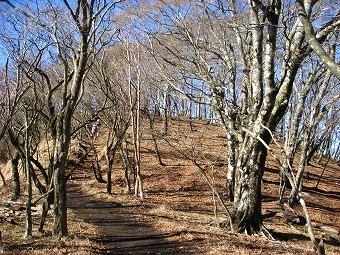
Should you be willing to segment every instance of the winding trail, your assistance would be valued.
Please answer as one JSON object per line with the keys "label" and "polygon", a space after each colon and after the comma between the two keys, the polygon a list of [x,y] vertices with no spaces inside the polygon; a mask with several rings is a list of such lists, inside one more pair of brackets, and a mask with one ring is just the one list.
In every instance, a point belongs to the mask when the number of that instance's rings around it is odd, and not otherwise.
{"label": "winding trail", "polygon": [[[67,182],[68,200],[68,208],[72,210],[76,217],[83,220],[88,223],[94,224],[98,229],[96,237],[90,240],[100,245],[97,246],[104,247],[97,250],[93,250],[93,254],[115,254],[120,255],[131,254],[135,255],[148,254],[167,254],[171,255],[180,254],[198,254],[198,242],[201,238],[183,240],[179,235],[186,234],[185,232],[157,229],[153,226],[155,217],[149,217],[143,211],[143,205],[131,205],[112,202],[113,201],[102,200],[86,192],[82,186],[84,179],[84,171],[92,175],[90,163],[94,156],[93,153],[89,153],[85,161],[78,165],[72,175],[73,178]],[[100,136],[93,145],[96,150],[100,151],[101,147],[105,146],[105,136]]]}

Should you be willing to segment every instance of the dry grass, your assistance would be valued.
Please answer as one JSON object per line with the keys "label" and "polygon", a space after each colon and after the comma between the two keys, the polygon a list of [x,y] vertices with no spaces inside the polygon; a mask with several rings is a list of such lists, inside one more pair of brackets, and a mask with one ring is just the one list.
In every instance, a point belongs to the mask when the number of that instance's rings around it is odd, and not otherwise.
{"label": "dry grass", "polygon": [[[33,239],[29,240],[24,239],[24,215],[17,217],[18,225],[12,225],[6,222],[1,222],[1,230],[3,234],[2,244],[6,254],[105,254],[108,244],[96,242],[96,238],[113,234],[98,219],[115,228],[114,223],[110,223],[111,215],[118,215],[122,221],[132,219],[138,223],[150,225],[155,232],[173,233],[166,238],[169,243],[176,244],[176,252],[162,252],[165,254],[312,254],[312,247],[305,229],[287,225],[283,218],[273,215],[264,219],[266,226],[277,236],[277,241],[270,241],[262,237],[249,237],[242,235],[229,233],[224,226],[228,219],[221,207],[214,199],[211,191],[191,162],[182,154],[195,157],[200,164],[204,166],[210,178],[220,190],[223,197],[223,187],[225,179],[226,143],[223,130],[217,126],[212,126],[200,121],[194,123],[194,131],[190,131],[189,125],[185,121],[177,120],[172,122],[169,135],[165,139],[159,139],[158,143],[165,166],[158,166],[153,150],[153,145],[148,128],[143,129],[142,154],[142,171],[146,201],[142,202],[131,194],[126,194],[122,168],[118,158],[113,175],[113,195],[106,194],[106,186],[95,181],[88,161],[78,169],[70,183],[78,188],[72,191],[70,201],[82,203],[86,202],[118,206],[97,209],[98,217],[91,221],[85,210],[74,205],[68,212],[69,231],[70,236],[61,240],[56,240],[51,237],[52,218],[49,216],[45,235],[36,232],[39,215],[35,216]],[[313,221],[331,226],[336,229],[340,228],[339,204],[340,184],[338,164],[329,164],[318,190],[313,188],[322,169],[319,165],[307,167],[308,177],[304,183],[305,195]],[[280,212],[280,206],[277,201],[278,191],[278,173],[275,161],[269,157],[262,187],[263,195],[263,213],[266,217],[271,212]],[[325,238],[327,254],[340,254],[339,242]],[[9,198],[10,184],[5,188],[1,186],[1,201]],[[98,150],[105,144],[105,135],[95,143]],[[76,199],[71,197],[77,193],[82,194]],[[114,233],[119,236],[127,233]],[[161,123],[157,123],[156,127],[160,128]],[[322,232],[317,232],[318,239]],[[90,218],[96,217],[94,212]],[[101,160],[103,167],[105,161]],[[7,173],[7,178],[11,175]]]}

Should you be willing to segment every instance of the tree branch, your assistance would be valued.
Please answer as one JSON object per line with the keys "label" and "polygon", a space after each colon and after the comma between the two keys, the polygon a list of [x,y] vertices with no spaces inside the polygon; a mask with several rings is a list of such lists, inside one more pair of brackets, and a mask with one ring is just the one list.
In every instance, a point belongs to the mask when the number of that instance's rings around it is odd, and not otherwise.
{"label": "tree branch", "polygon": [[297,0],[296,3],[300,20],[303,25],[304,30],[308,39],[308,43],[316,54],[318,55],[323,62],[332,72],[340,81],[340,67],[325,51],[322,46],[318,41],[315,35],[314,29],[306,12],[305,9],[304,5],[303,0]]}

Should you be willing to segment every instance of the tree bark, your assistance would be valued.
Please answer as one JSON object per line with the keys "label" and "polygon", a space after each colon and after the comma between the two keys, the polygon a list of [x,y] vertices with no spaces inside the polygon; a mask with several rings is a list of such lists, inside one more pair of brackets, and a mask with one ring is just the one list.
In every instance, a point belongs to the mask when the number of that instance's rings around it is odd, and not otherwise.
{"label": "tree bark", "polygon": [[169,112],[170,103],[169,96],[170,90],[170,86],[168,85],[166,85],[165,90],[163,94],[163,101],[162,105],[163,111],[163,134],[166,135],[167,135],[168,131],[169,121],[169,116],[170,110]]}
{"label": "tree bark", "polygon": [[14,156],[11,160],[12,178],[13,186],[11,199],[12,201],[16,201],[18,198],[20,194],[20,183],[18,166],[19,160],[19,153],[16,152]]}
{"label": "tree bark", "polygon": [[27,188],[26,209],[26,227],[25,238],[31,238],[32,236],[32,223],[33,225],[32,218],[32,214],[31,210],[32,204],[32,183],[30,163],[30,136],[29,132],[28,115],[27,109],[25,109],[25,122],[26,127],[25,134],[25,164],[26,178]]}
{"label": "tree bark", "polygon": [[[309,0],[305,1],[301,0],[297,0],[296,2],[298,10],[299,18],[302,24],[307,37],[308,41],[307,41],[315,53],[316,53],[331,72],[340,80],[340,67],[329,55],[324,49],[317,39],[315,35],[314,29],[312,25],[306,10],[305,5],[306,4],[312,7],[317,1],[313,0]],[[334,28],[340,25],[340,21],[338,17],[334,17]]]}
{"label": "tree bark", "polygon": [[125,149],[122,143],[120,147],[121,157],[124,169],[124,175],[126,186],[126,194],[129,194],[131,191],[131,186],[129,176],[129,171],[131,166],[130,166],[128,153],[128,149],[126,147]]}
{"label": "tree bark", "polygon": [[[68,152],[69,146],[69,142],[66,142],[59,145],[56,151],[57,153],[55,157],[53,176],[54,194],[54,215],[53,232],[53,236],[59,238],[68,235],[67,216],[67,192],[66,185],[65,170]],[[69,139],[66,140],[70,141]]]}
{"label": "tree bark", "polygon": [[[238,232],[245,233],[249,235],[258,234],[266,230],[263,225],[262,219],[261,202],[261,183],[265,165],[265,160],[267,153],[264,147],[257,141],[256,144],[250,152],[252,157],[249,160],[243,161],[243,156],[239,159],[236,176],[234,204],[237,213],[238,227]],[[264,232],[268,235],[267,231]]]}

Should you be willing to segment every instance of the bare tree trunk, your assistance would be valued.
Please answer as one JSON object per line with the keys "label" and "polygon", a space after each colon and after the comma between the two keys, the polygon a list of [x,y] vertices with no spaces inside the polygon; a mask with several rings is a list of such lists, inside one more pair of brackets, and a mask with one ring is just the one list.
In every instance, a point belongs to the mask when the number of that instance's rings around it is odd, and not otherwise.
{"label": "bare tree trunk", "polygon": [[116,145],[112,147],[112,143],[111,146],[108,146],[106,154],[107,164],[108,164],[107,175],[107,193],[110,194],[112,193],[112,171],[113,165],[115,158],[116,153],[120,146],[121,145],[117,144]]}
{"label": "bare tree trunk", "polygon": [[53,204],[54,196],[53,192],[49,193],[46,199],[43,204],[40,222],[38,230],[40,232],[44,232],[44,228],[45,222],[48,214],[49,208],[50,210],[50,205]]}
{"label": "bare tree trunk", "polygon": [[25,123],[26,127],[25,132],[25,162],[26,180],[27,188],[26,209],[26,227],[25,238],[31,238],[32,236],[32,215],[31,211],[32,201],[32,184],[30,164],[30,137],[29,130],[28,115],[28,111],[29,110],[25,109]]}
{"label": "bare tree trunk", "polygon": [[[313,159],[316,153],[320,147],[322,143],[322,141],[320,140],[317,141],[312,143],[311,148],[308,153],[306,157],[306,164],[309,165],[310,165],[311,160]],[[331,139],[327,137],[329,136],[325,137],[325,139]]]}
{"label": "bare tree trunk", "polygon": [[16,152],[12,159],[11,160],[12,175],[13,187],[11,199],[12,201],[16,201],[18,198],[20,194],[20,183],[18,166],[19,160],[19,153]]}
{"label": "bare tree trunk", "polygon": [[101,168],[99,162],[98,154],[96,150],[96,149],[92,143],[92,149],[94,154],[94,158],[92,160],[92,166],[93,170],[96,180],[100,183],[105,183],[101,172]]}
{"label": "bare tree trunk", "polygon": [[297,195],[300,190],[301,190],[302,186],[303,175],[305,167],[306,161],[306,157],[309,144],[308,142],[309,138],[309,134],[307,131],[304,135],[302,149],[301,147],[301,152],[299,164],[297,173],[295,178],[296,186],[292,187],[292,188],[289,199],[289,206],[292,207],[298,202]]}
{"label": "bare tree trunk", "polygon": [[2,180],[3,184],[3,186],[6,186],[6,181],[4,176],[1,171],[0,169],[0,176]]}
{"label": "bare tree trunk", "polygon": [[107,193],[110,194],[112,193],[112,170],[114,159],[115,158],[111,155],[111,150],[107,149],[106,154],[106,158],[108,166],[107,173]]}
{"label": "bare tree trunk", "polygon": [[281,8],[281,1],[275,1],[269,6],[271,14],[265,17],[268,23],[267,28],[268,32],[264,33],[259,17],[260,6],[253,1],[249,1],[250,7],[250,20],[252,24],[257,24],[252,27],[252,52],[251,77],[251,103],[248,110],[251,113],[250,120],[245,121],[242,130],[247,133],[241,136],[239,140],[239,153],[237,158],[236,171],[236,178],[234,198],[234,206],[237,212],[237,219],[239,220],[238,231],[250,234],[262,233],[271,238],[273,238],[263,224],[261,213],[261,186],[262,178],[265,168],[265,162],[267,155],[267,148],[264,146],[269,144],[271,140],[269,133],[265,128],[266,125],[271,129],[275,129],[276,125],[270,125],[269,122],[275,103],[273,99],[276,95],[274,76],[275,56],[277,37],[277,26]]}
{"label": "bare tree trunk", "polygon": [[[298,190],[301,190],[302,186],[303,176],[304,171],[308,161],[307,160],[308,153],[312,150],[311,145],[316,138],[316,130],[317,126],[321,121],[324,115],[328,110],[333,103],[333,100],[337,100],[339,97],[339,95],[334,96],[332,100],[328,101],[327,104],[323,105],[321,110],[322,101],[327,93],[328,82],[330,77],[330,71],[327,71],[323,82],[319,89],[318,96],[310,107],[311,110],[308,117],[305,121],[304,127],[305,127],[302,143],[300,158],[298,169],[296,176],[296,181],[295,179],[297,185],[292,189],[289,199],[289,204],[292,208],[296,202],[298,202],[297,198]],[[324,136],[327,137],[327,135]]]}
{"label": "bare tree trunk", "polygon": [[[251,151],[250,161],[240,162],[238,163],[237,172],[237,179],[235,185],[235,191],[234,206],[237,212],[238,228],[238,233],[245,233],[249,235],[264,233],[266,236],[271,237],[268,230],[264,226],[262,221],[261,200],[261,185],[262,177],[265,165],[266,152],[258,142]],[[239,160],[242,160],[242,154]]]}
{"label": "bare tree trunk", "polygon": [[154,115],[153,118],[148,110],[147,109],[147,114],[146,112],[149,121],[149,125],[152,138],[154,145],[155,150],[155,154],[156,154],[159,165],[163,166],[165,165],[162,161],[160,152],[159,151],[156,137],[155,133],[154,124]]}
{"label": "bare tree trunk", "polygon": [[[216,196],[226,213],[229,218],[229,223],[231,231],[234,231],[234,218],[230,211],[224,202],[220,194],[217,189],[216,189],[214,184],[213,181],[210,181],[206,173],[206,170],[199,165],[194,159],[193,162],[195,166],[196,166],[200,173],[203,177],[213,192],[213,196],[215,197]],[[214,202],[215,204],[215,199]]]}
{"label": "bare tree trunk", "polygon": [[129,163],[128,152],[127,148],[125,149],[124,149],[122,144],[121,143],[120,149],[122,161],[124,168],[124,174],[126,186],[126,192],[128,195],[131,191],[131,186],[129,176],[130,165]]}
{"label": "bare tree trunk", "polygon": [[[308,10],[312,9],[313,5],[317,3],[317,1],[311,0],[307,0],[305,1],[301,0],[297,0],[296,3],[299,15],[299,18],[302,24],[308,40],[307,41],[310,46],[313,50],[316,53],[331,72],[340,80],[340,65],[332,58],[330,56],[324,49],[322,45],[315,36],[315,32],[312,24],[309,18],[309,12]],[[338,25],[337,17],[332,20],[328,23],[333,23],[334,30]]]}
{"label": "bare tree trunk", "polygon": [[133,133],[134,138],[133,136],[134,143],[135,153],[134,153],[136,165],[136,173],[135,192],[135,196],[139,196],[141,200],[144,200],[143,185],[141,175],[141,171],[140,167],[141,163],[140,158],[140,88],[138,85],[137,92],[137,109],[135,119],[135,130]]}
{"label": "bare tree trunk", "polygon": [[315,188],[318,188],[318,186],[322,178],[326,168],[329,162],[331,157],[330,153],[329,152],[326,163],[325,164],[319,177],[318,176],[318,180],[316,184]]}
{"label": "bare tree trunk", "polygon": [[[129,63],[128,70],[129,95],[130,103],[130,113],[132,121],[132,134],[134,150],[134,158],[136,170],[135,189],[135,196],[139,196],[141,200],[144,200],[143,185],[141,175],[140,162],[141,164],[140,157],[140,126],[141,94],[140,96],[141,90],[141,85],[140,76],[141,74],[139,68],[137,68],[137,78],[136,85],[135,94],[133,90],[132,77],[132,68],[131,64],[132,58],[132,53],[128,43],[127,48],[127,58]],[[138,55],[136,59],[139,59]]]}
{"label": "bare tree trunk", "polygon": [[325,255],[325,250],[323,246],[322,239],[321,240],[320,245],[317,241],[315,237],[314,232],[312,228],[311,220],[309,215],[305,201],[302,196],[301,193],[298,193],[298,200],[302,207],[306,217],[306,222],[308,233],[312,242],[314,247],[313,248],[317,255]]}
{"label": "bare tree trunk", "polygon": [[163,111],[163,134],[166,135],[167,135],[168,131],[169,119],[169,106],[170,108],[169,101],[169,97],[170,87],[171,86],[167,85],[166,86],[163,97],[163,106],[162,104]]}
{"label": "bare tree trunk", "polygon": [[228,131],[228,166],[227,181],[226,188],[228,196],[230,201],[234,201],[235,180],[236,164],[235,159],[236,161],[236,151],[235,153],[236,147],[236,139],[232,133]]}
{"label": "bare tree trunk", "polygon": [[67,193],[66,186],[65,169],[67,157],[68,152],[69,144],[65,144],[60,144],[56,152],[60,152],[55,156],[56,161],[54,163],[53,183],[54,187],[54,212],[53,235],[59,238],[63,236],[68,236],[67,215]]}

